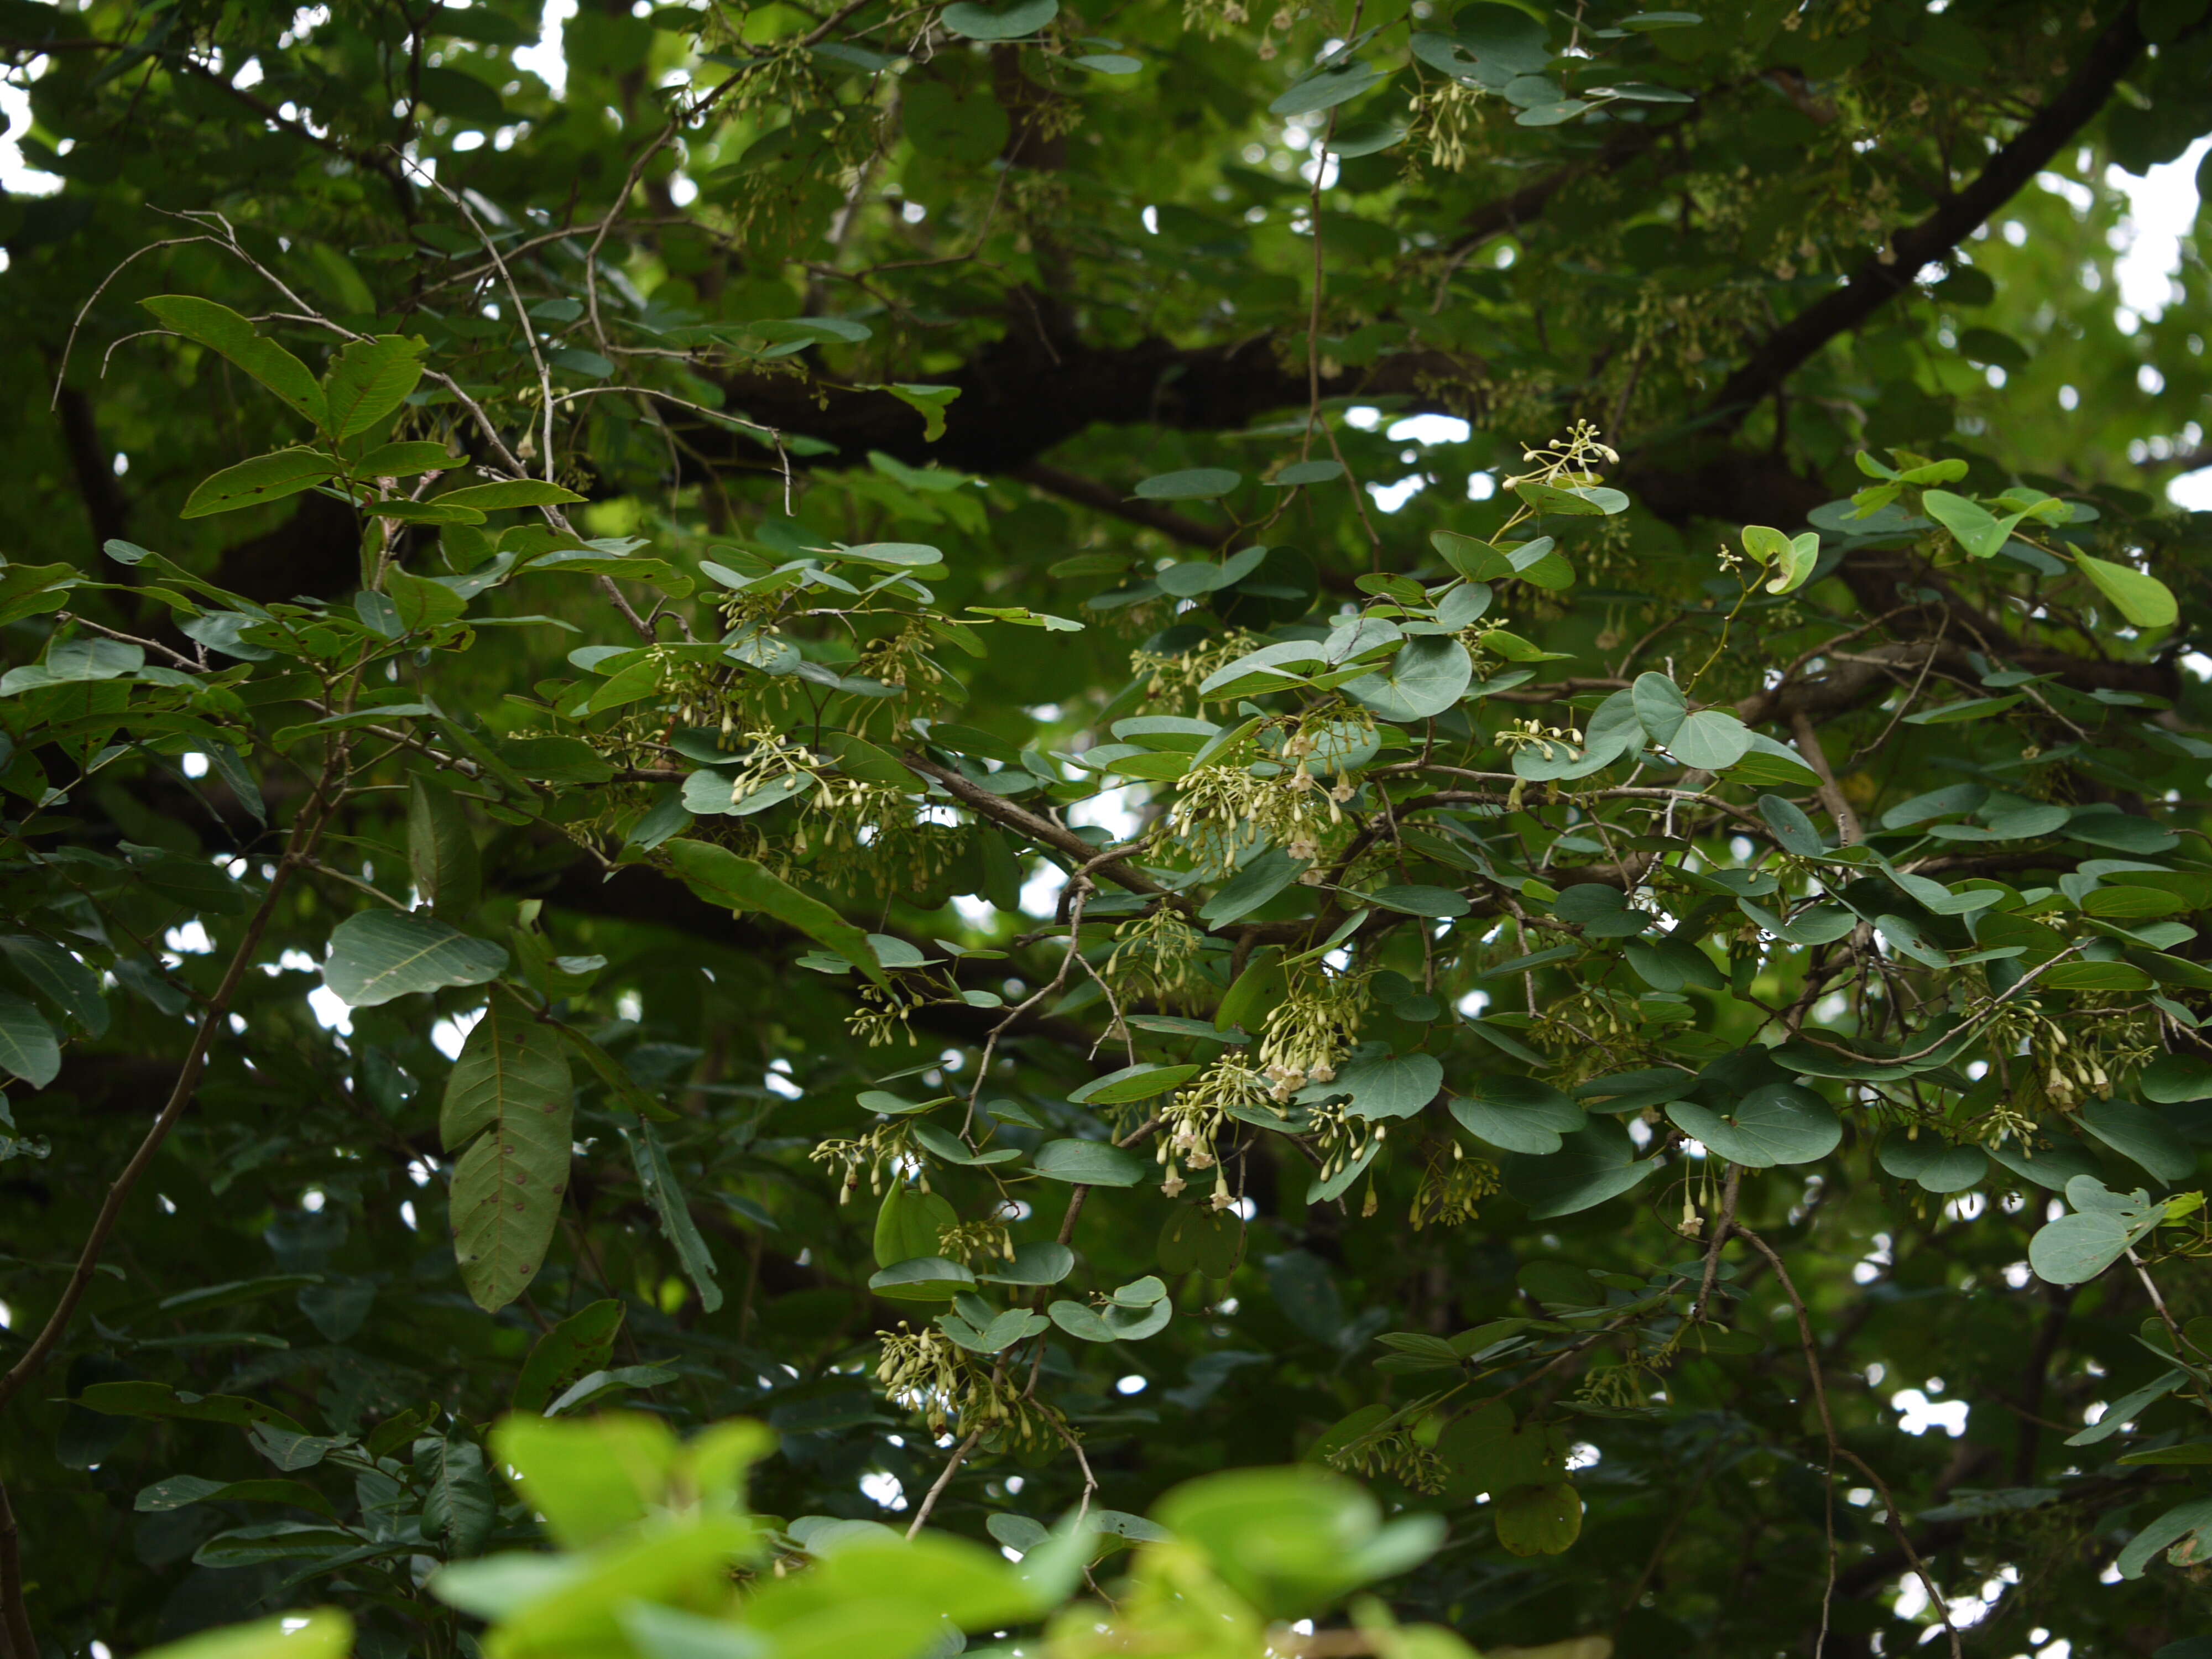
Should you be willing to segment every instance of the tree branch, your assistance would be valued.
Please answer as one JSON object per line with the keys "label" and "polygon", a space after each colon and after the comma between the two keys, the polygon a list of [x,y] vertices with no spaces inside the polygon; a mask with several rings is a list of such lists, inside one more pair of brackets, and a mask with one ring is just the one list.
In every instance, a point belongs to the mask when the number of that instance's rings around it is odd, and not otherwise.
{"label": "tree branch", "polygon": [[1846,283],[1784,324],[1724,384],[1708,408],[1733,427],[1832,339],[1863,324],[1893,297],[1911,288],[1923,267],[1948,252],[2035,177],[2103,107],[2145,45],[2131,0],[2088,47],[2076,72],[1966,188],[1946,198],[1924,220],[1893,234],[1887,248],[1861,266]]}

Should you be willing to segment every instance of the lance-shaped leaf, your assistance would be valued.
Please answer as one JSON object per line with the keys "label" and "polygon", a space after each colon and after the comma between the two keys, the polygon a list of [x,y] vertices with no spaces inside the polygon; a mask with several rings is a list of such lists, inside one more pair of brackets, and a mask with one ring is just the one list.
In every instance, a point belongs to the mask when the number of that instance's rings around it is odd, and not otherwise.
{"label": "lance-shaped leaf", "polygon": [[425,1492],[421,1520],[424,1534],[437,1540],[448,1560],[479,1554],[497,1519],[498,1494],[487,1469],[482,1449],[474,1442],[457,1433],[419,1437],[413,1446],[413,1467],[416,1480]]}
{"label": "lance-shaped leaf", "polygon": [[515,1300],[534,1275],[555,1231],[572,1151],[573,1095],[567,1059],[555,1031],[529,1018],[526,1003],[502,986],[465,1044],[441,1114],[441,1137],[448,1150],[475,1133],[455,1169],[450,1200],[450,1218],[462,1279],[478,1305],[491,1312]]}
{"label": "lance-shaped leaf", "polygon": [[320,426],[326,417],[325,392],[306,364],[283,346],[258,334],[249,319],[223,306],[195,295],[158,295],[140,301],[167,330],[214,349],[268,388],[293,410]]}
{"label": "lance-shaped leaf", "polygon": [[761,865],[715,844],[679,838],[666,843],[666,849],[679,874],[700,897],[736,911],[756,910],[799,930],[847,959],[879,985],[888,983],[874,949],[864,931],[842,919],[830,906],[789,885]]}
{"label": "lance-shaped leaf", "polygon": [[328,405],[325,428],[340,441],[362,434],[398,408],[415,388],[423,373],[422,356],[427,347],[423,341],[400,336],[382,336],[372,340],[356,340],[345,347],[324,387]]}
{"label": "lance-shaped leaf", "polygon": [[489,983],[506,968],[509,957],[506,949],[422,915],[380,909],[359,915],[340,924],[332,934],[331,955],[325,966],[325,980],[331,990],[349,1006],[376,1006],[404,995],[450,987]]}
{"label": "lance-shaped leaf", "polygon": [[717,1312],[724,1302],[713,1258],[688,1208],[664,1148],[650,1123],[642,1121],[634,1127],[623,1126],[619,1131],[629,1150],[640,1185],[659,1218],[664,1236],[674,1249],[683,1269],[699,1293],[705,1312]]}
{"label": "lance-shaped leaf", "polygon": [[52,1030],[32,1004],[21,998],[0,992],[0,1067],[40,1089],[52,1083],[60,1069],[60,1051]]}
{"label": "lance-shaped leaf", "polygon": [[190,520],[263,504],[297,494],[336,475],[338,465],[328,456],[297,447],[257,457],[216,473],[195,489],[179,515]]}
{"label": "lance-shaped leaf", "polygon": [[481,862],[473,835],[459,803],[442,784],[418,775],[410,780],[408,821],[410,864],[416,887],[442,916],[461,916],[474,909],[481,893]]}

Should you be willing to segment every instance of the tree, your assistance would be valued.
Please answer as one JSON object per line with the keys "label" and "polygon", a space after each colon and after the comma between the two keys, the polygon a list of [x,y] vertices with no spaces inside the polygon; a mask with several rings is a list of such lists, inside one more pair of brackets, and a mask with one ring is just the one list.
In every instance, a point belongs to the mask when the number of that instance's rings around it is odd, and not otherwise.
{"label": "tree", "polygon": [[1607,1654],[2135,1653],[2200,1652],[2212,1328],[2199,1167],[2212,1135],[2205,810],[2208,522],[2156,500],[2203,453],[2212,283],[2191,247],[2159,316],[2118,307],[2108,169],[2172,164],[2212,123],[2204,4],[1532,7],[950,4],[234,6],[0,3],[33,190],[4,203],[14,501],[0,588],[4,1221],[0,1621],[10,1659],[214,1635],[210,1652],[919,1655],[945,1623],[1010,1650]]}

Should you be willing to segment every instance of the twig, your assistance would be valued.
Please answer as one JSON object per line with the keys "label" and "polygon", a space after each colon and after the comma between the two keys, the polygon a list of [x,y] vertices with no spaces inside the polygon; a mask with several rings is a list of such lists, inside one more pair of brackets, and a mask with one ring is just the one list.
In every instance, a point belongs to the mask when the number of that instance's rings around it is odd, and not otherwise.
{"label": "twig", "polygon": [[0,1484],[0,1638],[14,1659],[38,1659],[40,1652],[29,1619],[24,1595],[18,1525],[4,1484]]}
{"label": "twig", "polygon": [[112,1183],[63,1293],[42,1329],[16,1364],[0,1381],[0,1413],[4,1410],[44,1365],[62,1339],[93,1279],[102,1252],[120,1218],[122,1209],[173,1128],[195,1096],[209,1049],[240,985],[293,873],[308,860],[335,805],[324,799],[341,762],[334,754],[295,823],[292,837],[208,1007],[200,1017],[194,1037],[167,1102],[129,1162]]}
{"label": "twig", "polygon": [[1884,1480],[1858,1455],[1841,1445],[1835,1429],[1826,1392],[1821,1360],[1813,1334],[1807,1308],[1779,1255],[1758,1234],[1739,1224],[1735,1231],[1764,1255],[1774,1270],[1791,1304],[1828,1453],[1825,1514],[1828,1562],[1821,1607],[1821,1621],[1813,1659],[1820,1659],[1828,1630],[1837,1572],[1837,1544],[1834,1521],[1834,1468],[1839,1457],[1858,1468],[1872,1482],[1883,1504],[1886,1522],[1925,1591],[1948,1636],[1952,1659],[1961,1659],[1960,1638],[1950,1619],[1947,1601],[1902,1526],[1894,1500]]}
{"label": "twig", "polygon": [[944,1468],[919,1504],[906,1535],[910,1540],[920,1532],[940,1497],[958,1469],[982,1437],[984,1429],[978,1427],[971,1431],[957,1445]]}

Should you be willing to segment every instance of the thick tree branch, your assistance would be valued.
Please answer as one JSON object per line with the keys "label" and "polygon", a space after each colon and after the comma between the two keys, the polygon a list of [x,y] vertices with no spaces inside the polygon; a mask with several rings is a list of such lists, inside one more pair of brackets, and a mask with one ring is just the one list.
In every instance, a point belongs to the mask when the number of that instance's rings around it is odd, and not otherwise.
{"label": "thick tree branch", "polygon": [[1835,337],[1863,324],[1890,300],[1910,288],[1924,265],[1944,256],[2041,172],[2103,107],[2145,45],[2134,3],[2124,6],[2087,49],[2073,76],[1966,187],[1943,200],[1925,219],[1893,234],[1887,249],[1861,266],[1846,283],[1786,322],[1727,381],[1708,407],[1733,426]]}

